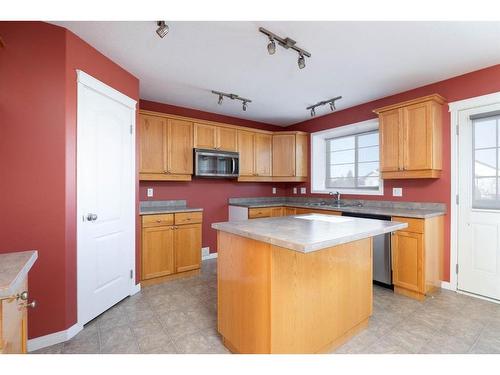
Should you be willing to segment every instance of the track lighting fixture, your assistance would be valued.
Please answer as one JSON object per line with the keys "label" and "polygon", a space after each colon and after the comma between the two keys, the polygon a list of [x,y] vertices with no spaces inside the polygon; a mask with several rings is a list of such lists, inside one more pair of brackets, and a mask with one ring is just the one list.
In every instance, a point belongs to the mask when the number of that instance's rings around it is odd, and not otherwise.
{"label": "track lighting fixture", "polygon": [[315,110],[316,107],[321,106],[328,104],[329,104],[331,111],[332,111],[336,110],[335,103],[338,100],[342,98],[342,96],[337,96],[337,97],[324,101],[319,102],[306,108],[306,109],[311,111],[310,112],[311,117],[313,117],[316,115]]}
{"label": "track lighting fixture", "polygon": [[156,31],[156,32],[160,38],[161,38],[165,37],[168,33],[169,32],[169,28],[165,21],[157,21],[157,25],[158,27]]}
{"label": "track lighting fixture", "polygon": [[242,107],[243,111],[246,111],[249,103],[253,102],[249,99],[241,97],[238,95],[234,94],[230,94],[222,92],[212,90],[211,92],[216,95],[218,95],[218,104],[221,105],[224,97],[230,98],[232,100],[237,100],[242,101]]}
{"label": "track lighting fixture", "polygon": [[296,41],[290,38],[286,37],[287,38],[282,38],[264,28],[260,27],[258,31],[266,35],[267,35],[270,41],[267,46],[268,54],[273,55],[276,51],[276,45],[275,41],[277,41],[280,46],[286,49],[292,49],[298,53],[299,53],[298,64],[299,68],[302,69],[305,67],[305,57],[311,58],[311,54],[300,47],[296,46]]}
{"label": "track lighting fixture", "polygon": [[272,36],[270,36],[269,39],[270,41],[268,45],[267,44],[267,49],[269,54],[272,55],[276,52],[276,45]]}
{"label": "track lighting fixture", "polygon": [[301,53],[303,52],[299,53],[298,64],[299,69],[303,69],[305,66],[305,60],[303,54]]}

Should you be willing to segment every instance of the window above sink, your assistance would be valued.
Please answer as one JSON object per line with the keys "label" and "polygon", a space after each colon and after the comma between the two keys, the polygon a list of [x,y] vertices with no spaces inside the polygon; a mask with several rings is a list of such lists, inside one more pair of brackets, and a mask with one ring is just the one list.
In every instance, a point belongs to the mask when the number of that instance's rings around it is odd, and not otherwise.
{"label": "window above sink", "polygon": [[383,181],[380,177],[379,164],[378,119],[370,120],[313,133],[311,135],[311,193],[322,193],[339,192],[343,194],[370,195],[383,195]]}

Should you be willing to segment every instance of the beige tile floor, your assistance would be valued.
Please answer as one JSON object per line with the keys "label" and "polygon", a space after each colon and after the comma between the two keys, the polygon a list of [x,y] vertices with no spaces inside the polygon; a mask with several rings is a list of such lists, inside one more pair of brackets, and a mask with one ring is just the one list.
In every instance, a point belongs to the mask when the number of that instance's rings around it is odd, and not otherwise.
{"label": "beige tile floor", "polygon": [[[70,341],[39,350],[35,353],[210,353],[222,354],[228,353],[216,331],[216,259],[204,262],[199,276],[169,282],[144,288],[140,293],[124,300],[85,326],[84,330]],[[367,328],[338,349],[333,353],[500,353],[500,305],[447,291],[442,291],[420,302],[396,295],[389,290],[375,286],[373,315]]]}

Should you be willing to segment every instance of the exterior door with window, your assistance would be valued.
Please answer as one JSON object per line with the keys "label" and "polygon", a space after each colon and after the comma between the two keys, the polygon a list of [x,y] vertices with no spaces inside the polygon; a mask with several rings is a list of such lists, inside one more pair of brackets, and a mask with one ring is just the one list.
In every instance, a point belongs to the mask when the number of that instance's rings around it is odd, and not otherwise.
{"label": "exterior door with window", "polygon": [[494,299],[500,300],[500,177],[500,112],[476,113],[477,109],[473,111],[464,111],[459,118],[459,127],[460,131],[458,147],[459,153],[458,184],[459,199],[458,212],[458,289],[467,292]]}

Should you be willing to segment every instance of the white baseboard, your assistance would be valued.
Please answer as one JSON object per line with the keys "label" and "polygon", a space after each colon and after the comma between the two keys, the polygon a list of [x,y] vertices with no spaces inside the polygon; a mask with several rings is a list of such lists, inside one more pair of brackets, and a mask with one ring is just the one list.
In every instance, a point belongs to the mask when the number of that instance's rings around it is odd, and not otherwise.
{"label": "white baseboard", "polygon": [[214,259],[217,258],[218,254],[219,253],[210,253],[207,255],[202,257],[202,261],[210,259]]}
{"label": "white baseboard", "polygon": [[77,323],[66,330],[57,332],[43,336],[28,340],[27,345],[27,351],[32,352],[37,350],[43,348],[57,344],[71,339],[83,329],[83,326]]}
{"label": "white baseboard", "polygon": [[139,283],[137,284],[135,284],[132,288],[130,292],[130,296],[134,295],[139,292],[140,292],[141,288],[141,284]]}
{"label": "white baseboard", "polygon": [[455,291],[457,290],[453,287],[452,286],[450,282],[442,281],[441,284],[441,288],[444,289],[454,291]]}

